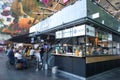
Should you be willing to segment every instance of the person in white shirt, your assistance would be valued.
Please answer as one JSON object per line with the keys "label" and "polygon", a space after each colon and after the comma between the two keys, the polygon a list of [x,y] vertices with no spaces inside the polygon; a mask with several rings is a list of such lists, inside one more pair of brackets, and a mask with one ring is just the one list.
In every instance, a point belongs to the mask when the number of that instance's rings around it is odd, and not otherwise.
{"label": "person in white shirt", "polygon": [[27,64],[26,59],[25,60],[22,56],[22,50],[17,50],[14,56],[15,56],[15,57],[18,61],[19,62],[23,64],[23,68],[27,68]]}
{"label": "person in white shirt", "polygon": [[30,50],[30,56],[32,57],[34,54],[35,51],[32,47]]}
{"label": "person in white shirt", "polygon": [[40,50],[39,52],[39,50],[35,50],[34,56],[35,55],[37,61],[41,62]]}
{"label": "person in white shirt", "polygon": [[41,61],[41,57],[39,48],[40,47],[36,48],[34,54],[37,62],[37,66],[36,71],[40,70],[39,69],[39,64]]}
{"label": "person in white shirt", "polygon": [[18,52],[15,53],[15,58],[19,59],[18,60],[22,59],[22,55]]}

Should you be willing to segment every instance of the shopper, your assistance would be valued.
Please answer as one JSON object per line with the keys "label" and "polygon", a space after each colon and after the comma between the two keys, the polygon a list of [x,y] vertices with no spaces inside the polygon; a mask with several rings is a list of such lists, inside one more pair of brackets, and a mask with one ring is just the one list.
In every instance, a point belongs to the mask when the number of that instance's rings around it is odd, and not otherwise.
{"label": "shopper", "polygon": [[35,51],[33,47],[30,49],[30,54],[31,60],[33,58],[34,54]]}
{"label": "shopper", "polygon": [[41,62],[41,57],[39,48],[38,46],[35,50],[34,54],[36,59],[37,65],[36,63],[37,68],[36,66],[36,71],[40,70],[39,69],[39,66]]}
{"label": "shopper", "polygon": [[24,56],[29,56],[30,52],[30,50],[28,46],[25,50],[25,52]]}
{"label": "shopper", "polygon": [[45,51],[43,45],[42,47],[41,45],[40,50],[41,59],[43,59],[43,56]]}
{"label": "shopper", "polygon": [[7,54],[9,59],[9,63],[12,65],[14,65],[15,61],[13,49],[15,48],[13,47],[12,46],[8,52],[8,54]]}
{"label": "shopper", "polygon": [[16,61],[16,65],[17,63],[20,64],[18,63],[22,64],[21,68],[27,68],[27,62],[25,58],[23,58],[22,54],[22,50],[20,50],[18,49],[15,54],[14,57],[15,55]]}
{"label": "shopper", "polygon": [[102,48],[101,45],[97,45],[97,47],[95,49],[94,55],[99,55],[103,54]]}

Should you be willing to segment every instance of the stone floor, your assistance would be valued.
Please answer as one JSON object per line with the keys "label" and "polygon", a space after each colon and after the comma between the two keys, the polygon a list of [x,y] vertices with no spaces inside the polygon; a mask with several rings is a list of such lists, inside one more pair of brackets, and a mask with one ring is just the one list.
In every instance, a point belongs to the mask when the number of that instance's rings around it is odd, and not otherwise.
{"label": "stone floor", "polygon": [[87,80],[120,80],[120,68],[116,68],[111,70],[98,74],[99,75],[95,75],[91,77],[87,78]]}
{"label": "stone floor", "polygon": [[[12,66],[8,66],[7,63],[7,58],[6,54],[2,53],[0,53],[0,80],[81,80],[76,78],[75,78],[71,76],[66,75],[59,73],[56,75],[52,74],[51,71],[52,70],[41,70],[37,72],[36,72],[34,67],[29,68],[25,70],[17,70]],[[88,78],[85,80],[120,80],[120,68],[115,68],[117,69],[110,70],[94,76]]]}
{"label": "stone floor", "polygon": [[79,79],[71,77],[72,76],[66,76],[59,73],[56,75],[51,73],[51,70],[41,70],[37,72],[36,72],[34,67],[29,68],[25,70],[17,70],[12,66],[8,66],[7,63],[7,58],[6,54],[2,53],[0,53],[0,80],[79,80]]}

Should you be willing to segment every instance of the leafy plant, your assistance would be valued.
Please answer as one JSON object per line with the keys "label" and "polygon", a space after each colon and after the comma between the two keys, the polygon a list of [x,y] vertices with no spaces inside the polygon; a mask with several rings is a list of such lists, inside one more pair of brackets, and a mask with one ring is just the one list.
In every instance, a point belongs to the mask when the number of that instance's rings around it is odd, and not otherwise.
{"label": "leafy plant", "polygon": [[31,12],[31,10],[25,5],[23,5],[23,11],[24,9],[25,13],[30,14]]}
{"label": "leafy plant", "polygon": [[33,0],[37,6],[44,6],[44,5],[41,1],[35,0]]}

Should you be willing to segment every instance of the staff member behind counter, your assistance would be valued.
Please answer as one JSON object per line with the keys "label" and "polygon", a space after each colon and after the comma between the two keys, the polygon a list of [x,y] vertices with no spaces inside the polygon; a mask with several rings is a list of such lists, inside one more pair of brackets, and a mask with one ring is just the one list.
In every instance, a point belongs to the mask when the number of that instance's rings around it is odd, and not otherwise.
{"label": "staff member behind counter", "polygon": [[98,46],[92,48],[92,54],[95,55],[99,55],[103,54],[103,50],[101,46],[100,45],[96,45]]}
{"label": "staff member behind counter", "polygon": [[55,45],[55,50],[56,54],[64,54],[69,53],[73,53],[73,47],[69,45],[65,45],[63,46],[59,45]]}

